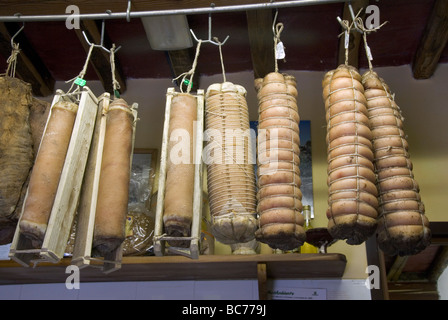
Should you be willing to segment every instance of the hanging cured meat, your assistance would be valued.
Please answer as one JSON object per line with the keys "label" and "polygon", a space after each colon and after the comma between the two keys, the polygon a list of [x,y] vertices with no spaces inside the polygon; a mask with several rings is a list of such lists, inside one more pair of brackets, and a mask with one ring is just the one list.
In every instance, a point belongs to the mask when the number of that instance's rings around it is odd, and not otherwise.
{"label": "hanging cured meat", "polygon": [[21,231],[24,235],[32,240],[34,247],[40,247],[43,241],[48,222],[58,187],[60,178],[64,164],[78,108],[77,104],[70,102],[60,101],[52,106],[50,116],[44,133],[30,178],[28,189],[28,194],[24,206],[20,222],[20,227]]}
{"label": "hanging cured meat", "polygon": [[[197,102],[195,96],[188,93],[182,93],[174,96],[172,100],[169,124],[169,141],[167,151],[167,166],[163,221],[166,234],[171,237],[188,237],[191,233],[191,225],[193,217],[194,167],[193,157],[194,129],[194,123],[197,118]],[[191,244],[189,240],[171,240],[168,244],[178,247],[187,247]]]}
{"label": "hanging cured meat", "polygon": [[327,182],[329,191],[327,215],[329,232],[336,239],[347,239],[348,244],[359,244],[375,233],[377,224],[378,208],[378,193],[375,180],[372,145],[371,140],[373,135],[370,127],[363,86],[361,82],[361,77],[356,68],[346,65],[341,65],[336,69],[328,72],[323,79],[323,98],[325,103],[327,127],[328,178]]}
{"label": "hanging cured meat", "polygon": [[379,247],[386,253],[392,255],[410,255],[418,253],[429,245],[431,234],[429,227],[429,222],[425,214],[425,209],[419,193],[419,188],[412,171],[413,167],[408,151],[409,146],[403,128],[403,118],[400,109],[396,103],[387,84],[373,71],[367,71],[361,79],[364,86],[369,118],[373,135],[373,146],[379,196],[380,214],[378,222],[377,239]]}
{"label": "hanging cured meat", "polygon": [[256,235],[258,240],[269,245],[272,249],[293,250],[302,245],[305,240],[305,231],[303,227],[304,222],[302,214],[302,194],[300,190],[301,183],[299,166],[300,160],[299,115],[298,111],[296,82],[294,77],[276,72],[271,72],[262,79],[256,79],[255,86],[257,90],[259,116],[258,131],[258,204],[257,211],[260,217],[259,222],[260,227]]}
{"label": "hanging cured meat", "polygon": [[33,141],[30,129],[29,120],[31,100],[32,99],[31,86],[18,79],[9,77],[0,77],[0,90],[1,94],[0,105],[0,171],[1,177],[0,181],[0,220],[8,220],[14,217],[23,189],[29,173],[33,163]]}
{"label": "hanging cured meat", "polygon": [[208,142],[206,148],[207,182],[212,223],[211,229],[214,236],[219,242],[227,244],[244,243],[254,239],[257,227],[256,212],[256,191],[254,166],[255,162],[254,153],[250,132],[249,116],[246,98],[246,90],[242,87],[229,82],[217,83],[209,87],[206,94],[206,131],[205,135]]}
{"label": "hanging cured meat", "polygon": [[107,110],[106,127],[98,191],[94,231],[93,248],[103,255],[113,251],[122,243],[125,237],[125,222],[128,211],[128,203],[130,176],[134,117],[129,106],[123,99],[117,99],[112,102]]}

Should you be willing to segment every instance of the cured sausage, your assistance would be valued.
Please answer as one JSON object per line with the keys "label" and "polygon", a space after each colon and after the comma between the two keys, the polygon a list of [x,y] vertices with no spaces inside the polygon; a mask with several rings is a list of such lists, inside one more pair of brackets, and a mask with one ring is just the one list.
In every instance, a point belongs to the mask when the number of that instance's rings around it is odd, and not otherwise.
{"label": "cured sausage", "polygon": [[367,109],[373,133],[373,142],[375,162],[375,171],[377,175],[377,184],[379,192],[379,212],[377,236],[378,246],[386,253],[392,255],[411,255],[420,252],[430,244],[431,233],[429,227],[429,222],[425,214],[425,209],[419,194],[419,186],[412,173],[413,166],[408,151],[409,146],[403,128],[403,119],[400,108],[396,104],[389,88],[376,72],[370,70],[362,75],[362,81],[367,99]]}
{"label": "cured sausage", "polygon": [[329,220],[328,227],[330,234],[336,239],[345,239],[350,244],[359,244],[375,233],[377,224],[378,204],[373,161],[374,157],[371,140],[373,136],[366,106],[367,102],[364,92],[364,88],[361,82],[361,76],[355,68],[347,65],[341,65],[336,69],[328,72],[325,76],[322,83],[323,91],[323,99],[325,103],[327,126],[327,145],[328,177],[327,181],[329,193],[327,215]]}

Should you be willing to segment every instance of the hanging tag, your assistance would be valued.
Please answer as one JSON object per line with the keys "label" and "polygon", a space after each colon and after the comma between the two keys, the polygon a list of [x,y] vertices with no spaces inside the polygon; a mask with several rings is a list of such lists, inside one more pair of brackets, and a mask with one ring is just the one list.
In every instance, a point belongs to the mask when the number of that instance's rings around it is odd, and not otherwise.
{"label": "hanging tag", "polygon": [[86,85],[86,80],[85,80],[81,78],[75,78],[77,79],[73,82],[77,85],[83,87]]}
{"label": "hanging tag", "polygon": [[114,90],[114,95],[116,98],[120,98],[120,94],[118,90]]}
{"label": "hanging tag", "polygon": [[286,55],[285,52],[283,43],[280,41],[277,45],[276,47],[275,54],[277,60],[282,59],[284,59]]}
{"label": "hanging tag", "polygon": [[374,60],[373,59],[370,48],[367,44],[366,46],[366,53],[369,60],[370,61]]}
{"label": "hanging tag", "polygon": [[345,37],[344,48],[347,49],[349,48],[349,33],[346,29],[345,33]]}

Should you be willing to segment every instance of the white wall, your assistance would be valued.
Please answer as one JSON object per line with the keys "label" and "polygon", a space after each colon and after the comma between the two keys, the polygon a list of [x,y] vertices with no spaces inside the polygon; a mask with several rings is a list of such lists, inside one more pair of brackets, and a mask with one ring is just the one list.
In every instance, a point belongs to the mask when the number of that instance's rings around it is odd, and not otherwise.
{"label": "white wall", "polygon": [[440,276],[437,283],[438,291],[440,300],[448,300],[448,266]]}

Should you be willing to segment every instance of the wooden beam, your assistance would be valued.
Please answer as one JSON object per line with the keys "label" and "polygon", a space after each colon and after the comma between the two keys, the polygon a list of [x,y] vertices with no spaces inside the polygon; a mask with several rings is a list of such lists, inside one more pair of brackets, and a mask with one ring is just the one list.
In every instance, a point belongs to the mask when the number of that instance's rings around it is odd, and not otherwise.
{"label": "wooden beam", "polygon": [[272,29],[273,19],[272,10],[258,10],[254,11],[246,11],[250,46],[253,68],[255,79],[264,77],[268,73],[275,71],[274,41],[273,38],[274,37]]}
{"label": "wooden beam", "polygon": [[402,272],[402,271],[406,264],[408,259],[408,256],[397,256],[387,275],[388,282],[389,281],[398,281]]}
{"label": "wooden beam", "polygon": [[[106,92],[109,92],[113,97],[112,75],[110,61],[110,54],[107,52],[99,48],[94,48],[90,59],[90,63],[93,67]],[[81,29],[75,29],[77,35],[87,54],[90,47],[86,41],[82,33],[83,29],[91,43],[100,44],[101,42],[101,28],[98,26],[96,21],[90,20],[81,21]],[[126,90],[126,79],[123,72],[118,58],[119,56],[119,51],[115,56],[116,71],[115,75],[120,87],[120,94],[124,93]],[[105,31],[104,38],[104,45],[108,50],[113,46]],[[118,48],[120,44],[116,44]]]}
{"label": "wooden beam", "polygon": [[380,289],[371,288],[371,296],[372,300],[389,300],[387,278],[386,269],[383,251],[379,250],[377,242],[376,237],[370,237],[365,243],[366,249],[367,261],[368,265],[375,265],[379,267],[380,271]]}
{"label": "wooden beam", "polygon": [[[359,51],[362,42],[362,35],[357,31],[353,28],[350,34],[349,43],[348,64],[354,67],[359,68]],[[344,36],[341,36],[339,42],[338,65],[345,63],[345,47],[344,45],[345,41]],[[364,9],[368,5],[369,1],[367,0],[358,0],[354,1],[351,1],[352,6],[355,16],[359,11],[360,9]],[[348,20],[351,24],[352,19],[348,5],[346,2],[344,6],[342,20]],[[359,16],[364,20],[365,14],[364,10],[363,10]]]}
{"label": "wooden beam", "polygon": [[267,278],[266,263],[258,263],[257,266],[258,289],[259,295],[259,300],[268,300],[267,285]]}
{"label": "wooden beam", "polygon": [[[176,78],[182,74],[189,71],[192,67],[193,62],[194,58],[195,48],[191,48],[187,49],[167,51],[168,57],[172,70],[173,74],[173,78]],[[197,68],[193,78],[192,92],[196,91],[199,87],[199,71]],[[179,79],[178,85],[181,86],[186,90],[188,85],[184,84],[181,84]]]}
{"label": "wooden beam", "polygon": [[[31,84],[32,88],[33,94],[40,97],[47,96],[53,93],[55,81],[45,65],[33,49],[30,43],[23,32],[20,32],[13,41],[19,44],[20,52],[17,59],[16,72],[16,76],[26,82]],[[16,24],[10,24],[0,23],[0,54],[4,57],[9,57],[11,54],[11,38],[19,29]]]}
{"label": "wooden beam", "polygon": [[437,0],[434,5],[433,10],[427,24],[422,38],[413,62],[413,74],[415,79],[429,79],[433,74],[439,61],[441,54],[448,42],[448,0]]}
{"label": "wooden beam", "polygon": [[[68,5],[78,5],[81,14],[98,13],[103,13],[107,10],[114,12],[126,12],[127,8],[127,1],[119,0],[97,0],[93,1],[77,0],[70,1],[60,0],[45,0],[41,1],[29,0],[20,1],[14,0],[2,0],[0,3],[0,9],[1,15],[7,16],[19,13],[23,15],[45,15],[64,14]],[[185,0],[181,1],[177,0],[132,0],[132,11],[150,11],[165,10],[182,9],[210,7],[212,1],[204,0]],[[254,0],[239,0],[237,5],[254,4],[264,3],[266,1]],[[226,6],[233,4],[226,0],[214,0],[215,7]],[[275,2],[283,2],[281,0]]]}

